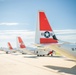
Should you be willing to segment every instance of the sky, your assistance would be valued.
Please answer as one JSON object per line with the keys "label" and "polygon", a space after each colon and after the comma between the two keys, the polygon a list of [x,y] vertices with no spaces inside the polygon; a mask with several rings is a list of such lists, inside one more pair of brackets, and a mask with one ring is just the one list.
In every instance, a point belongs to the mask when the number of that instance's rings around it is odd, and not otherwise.
{"label": "sky", "polygon": [[11,42],[12,46],[15,47],[17,46],[17,36],[21,36],[25,44],[28,46],[31,44],[35,43],[35,34],[36,26],[38,22],[37,23],[38,13],[39,11],[43,11],[45,12],[50,24],[52,27],[58,39],[65,41],[74,42],[76,42],[76,0],[0,0],[0,47],[7,47],[7,42]]}

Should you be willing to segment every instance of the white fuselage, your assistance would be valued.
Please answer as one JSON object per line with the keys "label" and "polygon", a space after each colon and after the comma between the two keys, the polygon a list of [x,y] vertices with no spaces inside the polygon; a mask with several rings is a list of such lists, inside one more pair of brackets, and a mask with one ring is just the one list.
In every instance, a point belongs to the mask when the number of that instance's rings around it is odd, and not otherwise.
{"label": "white fuselage", "polygon": [[12,53],[16,53],[16,50],[12,49],[13,50],[6,49],[8,50],[3,50],[7,53],[5,54]]}
{"label": "white fuselage", "polygon": [[27,48],[19,48],[18,51],[23,54],[34,54],[34,51],[32,51]]}
{"label": "white fuselage", "polygon": [[21,49],[20,47],[19,51],[24,54],[34,54],[40,56],[45,56],[52,50],[42,48],[38,48],[34,50],[30,50],[26,48]]}

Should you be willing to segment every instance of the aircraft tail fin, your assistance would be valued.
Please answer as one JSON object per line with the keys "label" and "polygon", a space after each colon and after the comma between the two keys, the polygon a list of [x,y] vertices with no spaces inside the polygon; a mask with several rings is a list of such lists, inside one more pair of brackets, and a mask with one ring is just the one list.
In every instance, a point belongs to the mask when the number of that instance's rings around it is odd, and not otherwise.
{"label": "aircraft tail fin", "polygon": [[58,41],[53,31],[51,26],[50,25],[48,20],[44,12],[39,12],[38,20],[38,24],[36,30],[36,34],[35,38],[36,36],[35,40],[36,38],[36,43],[44,44],[53,43],[57,43]]}
{"label": "aircraft tail fin", "polygon": [[18,37],[18,40],[19,48],[26,48],[26,47],[21,37]]}
{"label": "aircraft tail fin", "polygon": [[11,42],[8,42],[8,46],[11,51],[13,48],[10,43]]}

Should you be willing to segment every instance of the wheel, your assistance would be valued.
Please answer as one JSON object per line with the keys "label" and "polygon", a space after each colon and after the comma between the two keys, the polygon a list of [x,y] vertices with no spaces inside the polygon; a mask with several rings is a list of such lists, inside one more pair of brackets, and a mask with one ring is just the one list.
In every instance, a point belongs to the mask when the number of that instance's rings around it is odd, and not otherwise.
{"label": "wheel", "polygon": [[16,53],[16,51],[15,51],[12,53]]}
{"label": "wheel", "polygon": [[42,56],[41,54],[40,56]]}
{"label": "wheel", "polygon": [[38,54],[37,56],[39,56]]}
{"label": "wheel", "polygon": [[50,55],[53,56],[53,54]]}
{"label": "wheel", "polygon": [[21,53],[24,54],[26,53]]}
{"label": "wheel", "polygon": [[44,54],[43,56],[45,56]]}
{"label": "wheel", "polygon": [[8,54],[8,51],[5,53]]}

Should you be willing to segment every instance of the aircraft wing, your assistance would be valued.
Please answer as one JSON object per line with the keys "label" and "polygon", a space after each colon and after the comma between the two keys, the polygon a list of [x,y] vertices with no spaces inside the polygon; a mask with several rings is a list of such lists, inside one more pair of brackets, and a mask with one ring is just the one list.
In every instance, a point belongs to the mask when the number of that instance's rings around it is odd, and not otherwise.
{"label": "aircraft wing", "polygon": [[53,51],[54,50],[59,53],[63,56],[65,56],[73,59],[76,60],[76,56],[74,56],[67,51],[62,48],[60,48],[60,45],[56,44],[53,44],[49,45],[49,49],[50,47]]}

